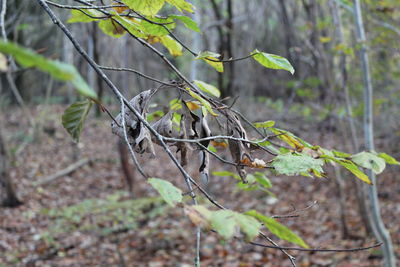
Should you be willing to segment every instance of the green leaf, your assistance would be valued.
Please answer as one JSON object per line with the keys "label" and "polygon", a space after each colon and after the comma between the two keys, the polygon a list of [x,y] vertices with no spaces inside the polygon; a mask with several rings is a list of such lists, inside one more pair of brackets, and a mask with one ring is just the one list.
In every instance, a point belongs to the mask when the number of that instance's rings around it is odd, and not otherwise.
{"label": "green leaf", "polygon": [[159,119],[166,114],[162,111],[160,110],[156,110],[158,111],[155,111],[151,113],[149,113],[146,117],[147,121],[150,122],[155,121],[153,120]]}
{"label": "green leaf", "polygon": [[212,228],[216,231],[223,237],[226,239],[231,239],[234,235],[236,226],[239,226],[241,230],[246,236],[246,240],[250,241],[255,238],[258,234],[261,227],[260,223],[252,217],[228,210],[213,211],[210,220]]}
{"label": "green leaf", "polygon": [[217,153],[217,149],[213,146],[211,144],[208,146],[208,150],[214,153]]}
{"label": "green leaf", "polygon": [[[223,63],[218,61],[218,57],[220,57],[220,55],[216,53],[208,51],[206,51],[199,53],[199,54],[196,58],[195,56],[195,60],[200,59],[204,61],[215,69],[219,72],[223,72],[224,70]],[[217,60],[215,61],[211,61],[213,60]],[[212,60],[208,60],[209,59],[210,59]]]}
{"label": "green leaf", "polygon": [[20,65],[24,67],[33,67],[37,68],[42,71],[50,74],[53,78],[64,81],[70,81],[74,86],[77,90],[82,95],[90,98],[97,99],[97,95],[88,85],[83,79],[78,72],[74,66],[59,61],[47,59],[31,50],[20,46],[14,43],[8,42],[0,41],[0,52],[13,56]]}
{"label": "green leaf", "polygon": [[393,165],[400,165],[400,161],[399,163],[396,159],[389,155],[385,153],[379,153],[378,156],[385,160],[386,163]]}
{"label": "green leaf", "polygon": [[352,155],[348,153],[343,152],[335,150],[330,151],[332,152],[335,157],[344,158],[350,158]]}
{"label": "green leaf", "polygon": [[307,147],[312,148],[313,146],[297,136],[290,132],[285,130],[270,127],[269,130],[276,134],[279,139],[285,142],[293,148],[300,151],[304,149],[304,147]]}
{"label": "green leaf", "polygon": [[[214,60],[218,60],[217,58],[209,57],[207,58],[201,59],[211,66],[216,70],[221,73],[224,72],[224,67],[222,62],[212,61]],[[210,59],[212,60],[209,60]]]}
{"label": "green leaf", "polygon": [[128,6],[131,9],[146,16],[153,16],[157,14],[158,12],[163,6],[165,2],[164,0],[122,0],[122,2]]}
{"label": "green leaf", "polygon": [[106,34],[110,36],[115,38],[119,38],[126,34],[126,32],[117,22],[112,19],[109,19],[105,20],[101,20],[98,25],[101,30]]}
{"label": "green leaf", "polygon": [[187,28],[196,32],[201,32],[201,31],[198,25],[194,20],[189,17],[181,15],[170,15],[169,17],[171,18],[180,20]]}
{"label": "green leaf", "polygon": [[202,51],[204,52],[200,52],[195,59],[203,59],[209,57],[217,58],[220,57],[220,54],[214,52],[208,51]]}
{"label": "green leaf", "polygon": [[174,39],[170,36],[162,36],[161,38],[160,36],[161,42],[168,50],[169,52],[172,56],[181,56],[182,54],[182,46]]}
{"label": "green leaf", "polygon": [[259,233],[261,227],[261,223],[259,222],[254,218],[250,216],[244,215],[239,213],[235,213],[235,219],[237,223],[240,227],[242,232],[246,235],[246,241],[250,241],[257,237]]}
{"label": "green leaf", "polygon": [[376,155],[372,154],[374,153],[366,152],[365,151],[351,156],[352,161],[358,165],[364,168],[371,169],[375,174],[379,174],[385,169],[386,165],[385,160]]}
{"label": "green leaf", "polygon": [[96,10],[92,9],[87,9],[83,10],[83,12],[79,10],[71,10],[69,20],[68,18],[67,23],[74,23],[81,22],[86,23],[98,20],[96,17],[100,18],[105,17],[102,13]]}
{"label": "green leaf", "polygon": [[367,175],[361,171],[360,170],[355,163],[350,160],[345,159],[341,159],[333,157],[326,155],[321,155],[321,158],[323,158],[331,160],[339,164],[348,170],[356,176],[356,177],[365,182],[368,184],[372,185],[372,183]]}
{"label": "green leaf", "polygon": [[216,171],[211,173],[214,174],[212,175],[224,177],[225,176],[232,177],[238,180],[241,180],[240,176],[239,176],[236,174],[232,172],[228,171]]}
{"label": "green leaf", "polygon": [[172,99],[169,103],[170,109],[173,110],[178,110],[182,108],[182,103],[180,99],[176,98],[174,99]]}
{"label": "green leaf", "polygon": [[271,188],[272,186],[272,185],[271,181],[267,178],[265,174],[260,172],[256,172],[253,174],[257,182],[265,188]]}
{"label": "green leaf", "polygon": [[252,124],[257,128],[266,128],[273,127],[275,125],[275,121],[270,120],[263,122],[257,122]]}
{"label": "green leaf", "polygon": [[267,227],[269,231],[281,239],[282,239],[305,248],[308,248],[308,245],[300,237],[285,226],[281,224],[274,219],[263,215],[254,210],[252,210],[245,213],[246,214],[255,218],[264,223],[265,226]]}
{"label": "green leaf", "polygon": [[286,154],[282,154],[277,156],[273,159],[272,165],[278,173],[290,176],[297,175],[303,173],[308,173],[311,169],[315,169],[319,172],[323,172],[322,165],[323,167],[324,161],[321,159],[314,159],[313,157],[303,154],[295,154],[290,153]]}
{"label": "green leaf", "polygon": [[246,191],[254,191],[259,189],[259,186],[257,185],[247,183],[239,182],[235,186],[241,190]]}
{"label": "green leaf", "polygon": [[149,36],[144,33],[143,32],[143,26],[139,23],[142,21],[136,20],[132,20],[125,17],[122,17],[117,14],[113,14],[113,19],[119,23],[131,34],[137,37],[145,39]]}
{"label": "green leaf", "polygon": [[260,51],[256,49],[252,52],[253,56],[252,57],[258,62],[262,65],[267,68],[274,69],[281,69],[289,71],[293,75],[295,71],[293,67],[287,59],[277,55],[265,53]]}
{"label": "green leaf", "polygon": [[[169,34],[169,29],[170,31],[174,29],[176,25],[173,20],[172,18],[159,18],[153,17],[155,18],[150,18],[150,21],[155,22],[160,24],[158,24],[152,23],[146,20],[142,20],[140,23],[142,27],[143,32],[146,34],[154,36],[164,36]],[[159,25],[162,24],[164,25]]]}
{"label": "green leaf", "polygon": [[80,101],[74,103],[67,108],[62,116],[62,125],[72,137],[74,141],[79,142],[79,138],[83,128],[83,125],[86,119],[92,105],[92,101],[88,100]]}
{"label": "green leaf", "polygon": [[178,188],[168,181],[156,178],[149,178],[148,181],[158,192],[161,196],[170,206],[174,206],[178,203],[182,202],[182,191]]}
{"label": "green leaf", "polygon": [[211,227],[220,234],[223,238],[228,239],[232,238],[234,236],[236,223],[234,219],[234,212],[229,210],[221,210],[219,211],[214,211],[210,217]]}
{"label": "green leaf", "polygon": [[199,88],[201,90],[211,95],[216,97],[220,97],[221,95],[219,89],[214,86],[210,84],[208,84],[202,81],[196,80],[194,80],[194,82]]}
{"label": "green leaf", "polygon": [[190,95],[201,103],[205,108],[208,112],[214,116],[219,116],[213,110],[210,103],[205,99],[196,93],[191,90],[191,89],[187,87],[186,89],[187,89]]}
{"label": "green leaf", "polygon": [[184,0],[166,0],[166,2],[174,6],[181,12],[182,12],[182,10],[192,13],[193,13],[195,8],[192,4],[187,2]]}

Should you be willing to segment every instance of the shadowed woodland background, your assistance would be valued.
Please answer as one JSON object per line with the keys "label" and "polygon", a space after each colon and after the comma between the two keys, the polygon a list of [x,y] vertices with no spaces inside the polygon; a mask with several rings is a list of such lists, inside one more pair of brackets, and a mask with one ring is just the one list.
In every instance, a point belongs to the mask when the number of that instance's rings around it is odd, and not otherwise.
{"label": "shadowed woodland background", "polygon": [[[78,97],[71,85],[54,80],[49,76],[31,68],[16,68],[11,72],[12,84],[4,72],[0,73],[0,163],[12,185],[5,184],[0,192],[4,207],[0,207],[0,266],[185,266],[193,263],[195,229],[180,209],[169,208],[159,199],[157,194],[136,171],[130,160],[127,150],[111,132],[109,117],[99,109],[90,114],[79,143],[74,143],[62,127],[60,119],[64,109]],[[356,39],[353,13],[348,8],[352,1],[314,0],[250,0],[198,0],[193,2],[197,8],[194,18],[204,34],[194,34],[183,27],[178,27],[176,33],[182,41],[197,51],[216,51],[226,58],[247,56],[254,48],[286,57],[297,71],[292,76],[289,72],[264,69],[251,59],[226,64],[224,74],[217,73],[206,64],[194,63],[190,54],[170,59],[187,77],[195,77],[213,84],[219,88],[225,101],[253,121],[275,120],[280,128],[287,129],[311,143],[352,153],[365,149],[362,125],[364,106],[362,72],[357,55],[360,45]],[[273,185],[270,194],[239,191],[228,177],[211,176],[207,189],[227,207],[240,211],[256,208],[266,214],[294,214],[300,216],[279,220],[297,233],[313,247],[335,247],[352,248],[374,243],[372,232],[367,223],[365,211],[368,207],[358,184],[350,173],[331,166],[328,172],[329,179],[314,179],[303,177],[280,177],[267,174]],[[400,159],[400,1],[396,0],[362,1],[374,92],[373,108],[376,149]],[[35,1],[14,0],[7,2],[5,26],[8,39],[30,48],[49,58],[56,59],[75,65],[91,87],[95,89],[113,115],[119,113],[119,104],[102,81],[75,51],[73,46]],[[101,65],[132,68],[163,81],[176,80],[176,76],[148,49],[127,36],[117,39],[104,35],[94,23],[67,25],[91,57]],[[237,240],[222,242],[214,232],[203,234],[201,251],[203,266],[291,266],[281,251],[251,246]],[[377,182],[383,220],[392,237],[396,254],[400,256],[400,191],[398,166],[390,166],[378,177]],[[299,266],[380,266],[382,256],[377,248],[368,251],[349,253],[293,253]],[[153,177],[161,177],[181,186],[184,182],[164,152],[158,149],[156,160],[144,155],[138,160]],[[157,83],[128,72],[108,72],[109,76],[129,99],[142,91],[157,87]],[[162,92],[155,96],[159,109],[167,108],[175,94]],[[52,8],[64,22],[69,18],[69,10]],[[233,170],[214,161],[212,171]],[[47,179],[68,167],[72,170],[51,179]],[[196,178],[197,162],[188,169]],[[73,5],[75,1],[57,1]],[[12,186],[14,195],[6,194]]]}

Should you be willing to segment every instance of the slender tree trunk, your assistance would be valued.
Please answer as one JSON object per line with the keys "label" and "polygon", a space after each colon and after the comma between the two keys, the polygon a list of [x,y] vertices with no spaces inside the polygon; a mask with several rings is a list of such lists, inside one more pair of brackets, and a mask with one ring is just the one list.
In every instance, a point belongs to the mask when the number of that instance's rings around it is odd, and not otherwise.
{"label": "slender tree trunk", "polygon": [[[350,131],[352,147],[352,152],[356,153],[359,149],[359,144],[355,125],[352,114],[352,107],[351,103],[349,90],[347,82],[348,81],[347,64],[347,60],[345,52],[339,52],[339,66],[341,75],[340,76],[341,83],[340,85],[342,90],[344,94],[346,110]],[[370,235],[372,232],[372,227],[370,222],[368,210],[367,199],[363,185],[362,181],[352,179],[351,181],[356,191],[356,196],[359,210],[362,221],[366,231],[366,235]],[[329,4],[330,4],[332,12],[332,16],[333,20],[336,30],[336,42],[338,45],[343,43],[344,39],[340,8],[335,0],[330,0]]]}
{"label": "slender tree trunk", "polygon": [[294,74],[296,78],[302,77],[300,76],[301,68],[298,68],[299,64],[297,58],[293,57],[292,48],[293,48],[293,44],[295,41],[296,36],[293,33],[293,28],[291,20],[290,21],[291,18],[288,13],[288,11],[286,5],[287,4],[291,5],[293,3],[289,3],[286,1],[278,1],[280,8],[282,16],[282,20],[283,24],[284,34],[286,50],[286,56],[287,58],[292,64],[296,70],[295,74]]}
{"label": "slender tree trunk", "polygon": [[[227,59],[233,57],[233,45],[232,41],[233,31],[233,4],[232,0],[227,0],[226,5],[226,12],[221,12],[221,8],[218,4],[216,0],[210,0],[213,8],[214,15],[217,21],[221,21],[225,20],[224,24],[218,22],[217,31],[218,29],[219,42],[218,51],[221,55],[222,58]],[[232,96],[234,92],[233,88],[234,84],[234,62],[230,62],[225,65],[225,73],[218,73],[218,86],[221,92],[222,97]],[[227,13],[226,20],[223,14]]]}
{"label": "slender tree trunk", "polygon": [[[231,0],[227,0],[227,10],[228,18],[226,22],[226,26],[227,30],[226,35],[226,46],[225,44],[227,58],[233,58],[233,45],[232,40],[234,31],[233,16],[234,16],[233,11],[233,1]],[[235,68],[235,63],[233,62],[229,62],[226,66],[228,71],[227,76],[226,76],[228,80],[226,84],[225,83],[226,86],[224,90],[226,91],[228,95],[232,95],[234,92],[234,87],[233,89],[234,83],[235,74],[234,72]]]}
{"label": "slender tree trunk", "polygon": [[[197,52],[201,51],[201,43],[200,34],[194,31],[193,30],[192,37],[192,46],[194,51]],[[193,81],[194,80],[198,78],[199,74],[199,61],[197,60],[192,60],[191,65],[190,79]],[[199,25],[201,25],[201,16],[200,14],[201,10],[199,7],[193,15],[192,19]]]}
{"label": "slender tree trunk", "polygon": [[129,192],[132,194],[134,189],[133,187],[135,180],[135,175],[132,167],[129,162],[129,152],[126,143],[121,139],[119,139],[118,144],[118,149],[120,157],[121,165],[121,167],[123,171],[126,183],[128,187]]}
{"label": "slender tree trunk", "polygon": [[[367,150],[372,151],[374,150],[374,144],[373,140],[374,136],[373,125],[373,89],[370,71],[369,61],[367,53],[366,40],[362,15],[360,0],[354,0],[354,14],[356,25],[356,32],[358,40],[361,45],[361,48],[358,53],[361,63],[364,85],[364,131],[365,145]],[[371,170],[368,170],[368,174],[374,186],[368,186],[368,193],[371,207],[372,223],[376,238],[383,242],[384,267],[394,267],[396,266],[393,246],[389,232],[385,227],[381,217],[378,197],[377,194],[377,189],[376,178],[374,174]]]}
{"label": "slender tree trunk", "polygon": [[[0,196],[1,205],[5,207],[15,207],[21,205],[22,203],[18,198],[15,191],[12,183],[10,178],[8,174],[8,158],[7,153],[2,135],[2,133],[0,132]],[[1,127],[0,126],[0,130],[1,131]]]}

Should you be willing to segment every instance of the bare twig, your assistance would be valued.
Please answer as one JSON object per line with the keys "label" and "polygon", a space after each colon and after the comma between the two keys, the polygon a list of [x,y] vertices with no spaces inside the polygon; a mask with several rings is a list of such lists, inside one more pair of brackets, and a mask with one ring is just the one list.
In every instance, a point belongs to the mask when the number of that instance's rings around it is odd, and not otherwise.
{"label": "bare twig", "polygon": [[91,162],[92,160],[93,159],[84,158],[55,173],[40,180],[32,184],[36,187],[37,186],[41,186],[52,182],[57,179],[69,174],[87,164]]}
{"label": "bare twig", "polygon": [[151,77],[140,72],[136,70],[129,68],[116,67],[100,66],[98,67],[104,70],[118,71],[122,71],[131,72],[136,74],[142,77],[155,82],[159,83],[163,85],[170,86],[175,86],[174,84],[165,82],[162,81],[153,77]]}
{"label": "bare twig", "polygon": [[332,249],[327,249],[311,248],[311,249],[295,247],[284,247],[272,245],[267,245],[259,243],[253,242],[249,242],[250,244],[266,248],[281,249],[294,251],[313,252],[329,253],[336,252],[347,252],[345,253],[362,251],[374,248],[379,247],[383,244],[382,243],[378,243],[370,246],[364,247],[345,249],[336,248]]}

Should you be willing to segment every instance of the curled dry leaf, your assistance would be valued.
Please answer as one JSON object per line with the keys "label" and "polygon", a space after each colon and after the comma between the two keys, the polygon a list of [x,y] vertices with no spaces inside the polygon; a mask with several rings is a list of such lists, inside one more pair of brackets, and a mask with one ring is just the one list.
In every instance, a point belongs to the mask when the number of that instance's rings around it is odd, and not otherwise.
{"label": "curled dry leaf", "polygon": [[[136,153],[142,153],[146,152],[155,155],[154,149],[149,130],[139,121],[132,111],[127,108],[126,107],[124,116],[126,131],[127,131],[128,141],[135,149]],[[136,110],[144,117],[147,113],[148,105],[151,98],[155,94],[155,89],[151,90],[144,91],[134,97],[130,101],[131,106]],[[123,120],[121,112],[116,118],[118,125],[113,121],[111,125],[113,133],[124,139],[124,134],[122,124]]]}
{"label": "curled dry leaf", "polygon": [[248,157],[245,157],[245,158],[241,160],[241,163],[249,167],[254,168],[266,168],[267,166],[266,162],[264,160],[255,158],[252,162]]}
{"label": "curled dry leaf", "polygon": [[[249,145],[243,142],[229,139],[228,142],[230,151],[233,159],[236,163],[240,164],[242,160],[249,157]],[[240,121],[236,115],[230,112],[227,118],[227,134],[234,137],[239,138],[247,139],[247,134],[240,122]],[[236,168],[240,177],[245,184],[246,182],[246,172],[243,166],[237,166]]]}

